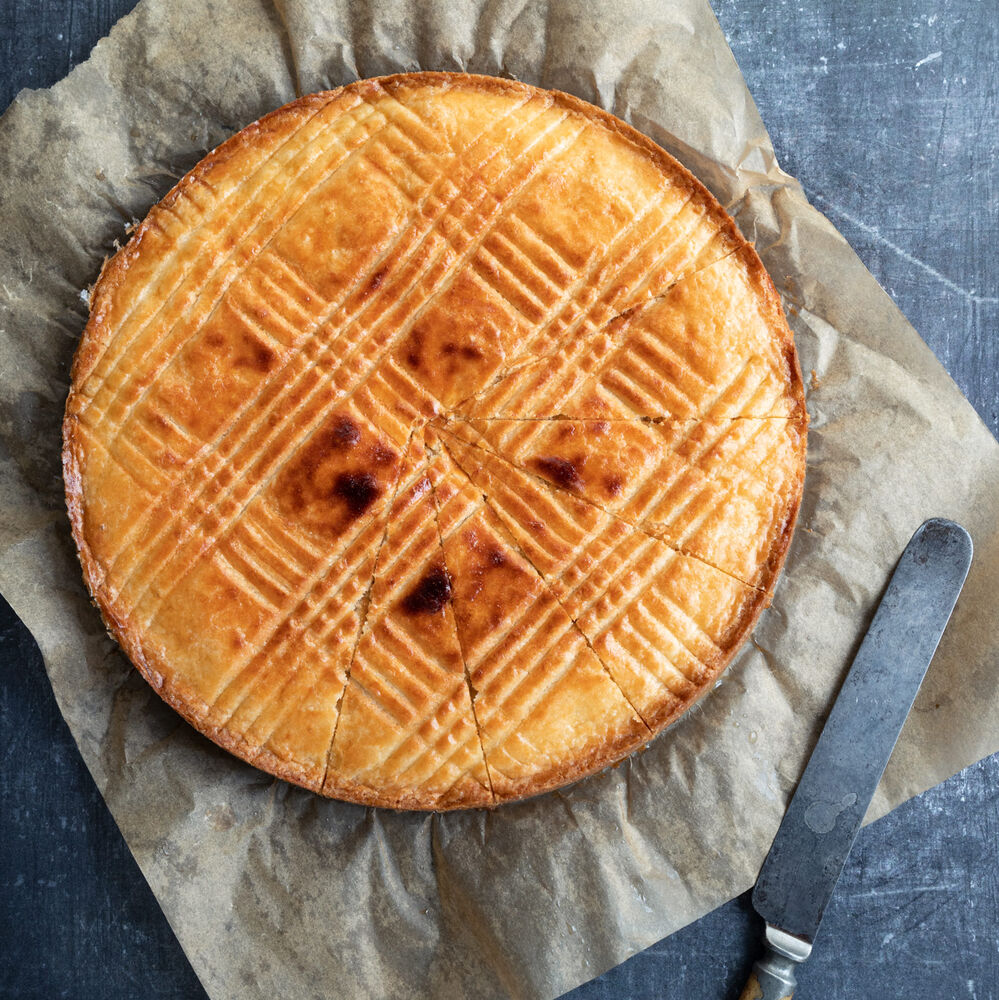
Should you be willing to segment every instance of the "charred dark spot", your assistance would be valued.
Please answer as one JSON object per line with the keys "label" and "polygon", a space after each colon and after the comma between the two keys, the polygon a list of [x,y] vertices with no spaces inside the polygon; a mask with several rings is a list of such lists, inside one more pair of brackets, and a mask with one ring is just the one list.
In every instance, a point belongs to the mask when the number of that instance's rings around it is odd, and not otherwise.
{"label": "charred dark spot", "polygon": [[561,487],[572,490],[581,490],[583,483],[576,466],[571,462],[565,459],[557,457],[540,457],[535,460],[535,465],[544,476]]}
{"label": "charred dark spot", "polygon": [[407,352],[405,356],[407,364],[414,369],[418,369],[421,367],[424,341],[424,333],[419,327],[412,329],[407,339],[406,344]]}
{"label": "charred dark spot", "polygon": [[[236,366],[266,373],[270,371],[276,361],[276,354],[271,348],[254,337],[243,334],[241,349],[236,352],[233,361]],[[211,343],[216,335],[210,333],[206,338],[206,343]],[[216,346],[222,347],[224,342],[219,336],[220,343]]]}
{"label": "charred dark spot", "polygon": [[438,566],[425,574],[416,586],[404,599],[402,603],[403,610],[410,614],[438,614],[450,600],[452,591],[450,577],[444,568]]}
{"label": "charred dark spot", "polygon": [[472,345],[460,345],[453,342],[446,342],[441,346],[441,351],[445,356],[449,356],[459,355],[463,358],[470,360],[479,360],[483,358],[483,352],[478,348]]}
{"label": "charred dark spot", "polygon": [[374,476],[368,473],[345,473],[338,476],[333,485],[333,494],[343,500],[352,514],[356,517],[366,511],[381,493],[381,488]]}
{"label": "charred dark spot", "polygon": [[375,272],[369,281],[368,286],[369,290],[373,292],[378,290],[382,284],[387,272],[384,268]]}
{"label": "charred dark spot", "polygon": [[262,372],[268,372],[271,368],[275,360],[275,354],[273,350],[262,344],[256,344],[252,353],[252,367]]}
{"label": "charred dark spot", "polygon": [[623,480],[621,476],[617,475],[608,475],[603,480],[605,488],[610,495],[617,496],[621,493],[623,486]]}
{"label": "charred dark spot", "polygon": [[338,416],[328,431],[330,447],[337,449],[345,449],[350,448],[357,444],[361,436],[360,430],[352,420],[345,416]]}
{"label": "charred dark spot", "polygon": [[215,349],[220,349],[224,347],[226,343],[225,337],[220,333],[212,331],[206,334],[204,338],[204,342],[206,346]]}
{"label": "charred dark spot", "polygon": [[507,561],[505,554],[499,549],[493,548],[488,552],[487,557],[490,566],[499,567],[505,565]]}
{"label": "charred dark spot", "polygon": [[293,515],[295,520],[308,530],[339,535],[384,492],[400,457],[391,449],[391,442],[379,442],[367,434],[364,423],[342,410],[331,412],[322,428],[282,471],[274,487],[274,495],[283,513]]}

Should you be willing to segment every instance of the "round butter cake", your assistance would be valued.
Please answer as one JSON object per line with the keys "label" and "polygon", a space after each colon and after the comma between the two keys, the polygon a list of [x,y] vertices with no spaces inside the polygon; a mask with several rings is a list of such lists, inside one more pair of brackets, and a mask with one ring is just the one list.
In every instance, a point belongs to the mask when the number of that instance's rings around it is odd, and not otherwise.
{"label": "round butter cake", "polygon": [[298,100],[253,123],[208,155],[157,205],[103,270],[90,296],[90,317],[75,358],[64,426],[64,476],[72,528],[88,587],[112,633],[155,690],[203,734],[261,769],[326,795],[378,806],[425,809],[486,806],[552,789],[620,760],[682,714],[719,676],[769,600],[796,522],[804,476],[807,417],[794,342],[762,262],[712,196],[667,153],[619,119],[573,97],[491,77],[424,73],[368,80]]}

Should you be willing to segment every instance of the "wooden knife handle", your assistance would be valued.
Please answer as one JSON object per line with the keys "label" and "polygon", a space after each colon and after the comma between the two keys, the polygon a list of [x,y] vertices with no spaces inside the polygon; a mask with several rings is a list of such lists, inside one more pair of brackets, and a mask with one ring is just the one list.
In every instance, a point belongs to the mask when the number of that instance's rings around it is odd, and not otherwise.
{"label": "wooden knife handle", "polygon": [[740,1000],[791,1000],[796,984],[794,970],[797,963],[768,947],[764,956],[755,963],[746,985],[740,996]]}

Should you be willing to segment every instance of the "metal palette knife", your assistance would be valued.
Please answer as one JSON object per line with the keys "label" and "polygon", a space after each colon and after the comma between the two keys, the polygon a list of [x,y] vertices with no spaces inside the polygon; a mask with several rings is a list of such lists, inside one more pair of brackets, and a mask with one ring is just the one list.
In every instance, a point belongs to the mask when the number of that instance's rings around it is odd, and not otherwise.
{"label": "metal palette knife", "polygon": [[869,804],[968,574],[972,556],[972,540],[963,527],[943,519],[929,519],[918,529],[903,552],[868,631],[861,644],[767,856],[752,895],[753,907],[766,922],[766,955],[756,962],[740,1000],[789,1000],[796,984],[794,967],[809,957],[818,927]]}

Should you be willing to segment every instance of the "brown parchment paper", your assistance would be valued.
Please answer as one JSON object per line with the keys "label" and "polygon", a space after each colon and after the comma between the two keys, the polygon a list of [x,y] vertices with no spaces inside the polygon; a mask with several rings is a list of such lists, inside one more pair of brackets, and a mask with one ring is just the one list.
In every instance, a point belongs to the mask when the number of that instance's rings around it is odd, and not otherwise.
{"label": "brown parchment paper", "polygon": [[[39,641],[57,698],[94,778],[211,997],[553,997],[628,957],[750,886],[888,574],[912,531],[931,514],[958,518],[974,536],[977,557],[964,594],[872,806],[876,816],[999,747],[996,620],[999,616],[999,447],[933,356],[839,235],[780,169],[752,100],[705,0],[565,2],[537,0],[392,0],[377,2],[146,0],[66,80],[47,91],[22,93],[0,123],[0,588]],[[297,95],[371,75],[415,69],[458,69],[513,77],[575,93],[631,121],[684,161],[730,209],[759,250],[784,297],[810,384],[810,468],[800,527],[772,607],[717,689],[646,752],[573,788],[493,812],[438,816],[388,813],[327,801],[254,771],[201,738],[158,700],[107,637],[85,595],[62,504],[59,427],[71,356],[87,315],[81,295],[126,229],[211,147],[254,118]]]}

